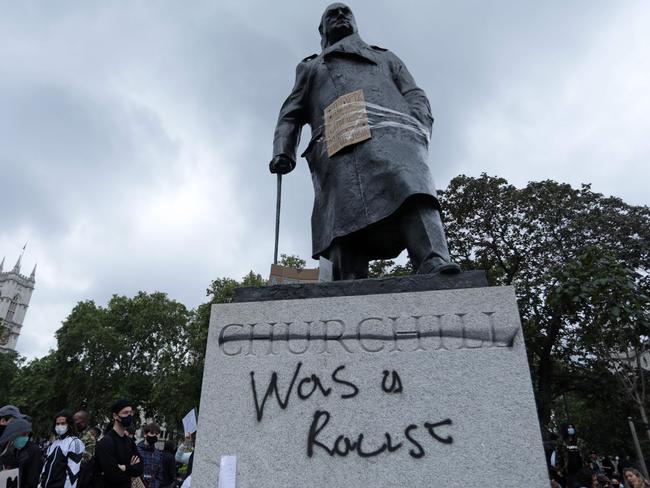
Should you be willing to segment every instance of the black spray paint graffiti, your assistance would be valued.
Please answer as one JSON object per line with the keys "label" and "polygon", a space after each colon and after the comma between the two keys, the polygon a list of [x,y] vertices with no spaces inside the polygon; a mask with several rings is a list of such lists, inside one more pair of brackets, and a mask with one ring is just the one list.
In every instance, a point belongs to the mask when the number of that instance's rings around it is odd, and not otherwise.
{"label": "black spray paint graffiti", "polygon": [[[278,374],[274,371],[261,403],[259,399],[256,386],[255,375],[253,371],[250,372],[251,384],[255,406],[257,420],[262,421],[265,406],[268,399],[274,396],[281,409],[286,409],[289,403],[291,397],[299,374],[303,364],[300,361],[296,366],[290,383],[285,394],[281,395],[278,385]],[[302,378],[298,383],[296,394],[300,400],[307,400],[318,390],[323,397],[327,397],[333,392],[331,387],[324,387],[322,380],[317,375],[313,374],[309,376]],[[344,380],[339,376],[346,367],[342,365],[334,370],[330,376],[332,382],[338,386],[345,387],[346,392],[340,392],[339,394],[342,399],[349,399],[354,397],[359,393],[359,389],[354,383]]]}
{"label": "black spray paint graffiti", "polygon": [[[364,433],[348,436],[343,434],[336,436],[330,447],[322,437],[332,418],[332,414],[325,410],[316,410],[312,418],[307,437],[307,455],[312,458],[317,448],[324,450],[330,456],[345,457],[352,453],[364,458],[377,456],[383,453],[393,453],[399,451],[407,442],[410,447],[408,454],[417,460],[425,455],[425,450],[420,440],[416,438],[415,432],[421,427],[433,439],[442,444],[453,444],[452,435],[442,435],[435,429],[452,425],[452,420],[448,418],[438,422],[424,422],[420,425],[410,423],[403,431],[404,440],[397,441],[386,431],[383,436],[384,442],[369,449]],[[334,369],[327,379],[323,380],[316,374],[300,376],[303,364],[298,362],[288,384],[282,393],[277,372],[272,372],[270,380],[263,396],[257,390],[255,372],[251,371],[250,375],[256,418],[258,422],[262,421],[267,403],[274,399],[281,410],[287,409],[293,396],[302,401],[307,401],[315,395],[325,398],[334,393],[344,400],[355,398],[360,392],[360,388],[349,379],[344,379],[346,365],[341,365]],[[400,375],[395,371],[384,370],[382,373],[381,388],[385,394],[401,394],[404,390]]]}
{"label": "black spray paint graffiti", "polygon": [[[383,374],[382,383],[382,390],[386,393],[402,393],[403,389],[401,380],[397,372],[393,370],[391,376],[391,372],[384,370],[382,374]],[[390,375],[391,381],[390,385],[388,385],[387,381]]]}
{"label": "black spray paint graffiti", "polygon": [[315,354],[330,354],[330,350],[335,348],[347,354],[364,353],[376,354],[386,352],[402,351],[404,347],[419,351],[453,351],[513,347],[519,328],[501,325],[495,318],[495,312],[483,312],[479,314],[456,313],[390,317],[367,317],[357,322],[349,322],[339,319],[325,319],[291,322],[232,323],[222,327],[219,333],[218,344],[221,351],[226,356],[275,355],[285,351],[292,355]]}
{"label": "black spray paint graffiti", "polygon": [[[363,448],[364,434],[360,434],[353,440],[344,435],[338,435],[331,448],[317,439],[328,424],[332,416],[328,411],[317,410],[314,414],[309,430],[307,445],[307,457],[313,457],[315,447],[323,449],[328,455],[345,457],[355,451],[359,456],[364,458],[377,456],[385,452],[390,453],[396,452],[403,447],[404,442],[393,443],[393,439],[390,433],[384,433],[384,442],[373,450],[367,450]],[[415,449],[409,449],[409,456],[418,459],[425,455],[425,451],[422,445],[413,435],[419,426],[411,424],[404,429],[404,435],[406,439]],[[451,418],[435,423],[424,422],[424,427],[435,440],[444,444],[452,444],[454,439],[450,436],[442,437],[436,433],[435,429],[445,425],[452,425]]]}

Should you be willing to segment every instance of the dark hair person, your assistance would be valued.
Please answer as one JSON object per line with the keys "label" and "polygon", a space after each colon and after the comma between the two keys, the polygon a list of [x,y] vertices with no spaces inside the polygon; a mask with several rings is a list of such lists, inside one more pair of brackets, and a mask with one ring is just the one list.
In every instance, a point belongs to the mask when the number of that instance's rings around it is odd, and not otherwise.
{"label": "dark hair person", "polygon": [[650,482],[641,473],[638,469],[630,468],[625,468],[623,471],[623,478],[625,478],[625,488],[645,488],[650,487]]}
{"label": "dark hair person", "polygon": [[97,482],[99,487],[106,488],[132,488],[132,478],[140,478],[143,473],[143,468],[139,453],[134,441],[127,434],[127,428],[132,428],[134,413],[133,403],[125,399],[120,399],[113,404],[110,409],[113,421],[113,426],[96,445],[95,453],[99,474]]}
{"label": "dark hair person", "polygon": [[623,474],[625,481],[625,488],[645,488],[650,487],[650,482],[645,478],[643,474],[636,469],[632,468],[625,468]]}
{"label": "dark hair person", "polygon": [[61,487],[76,488],[81,459],[85,449],[83,442],[78,438],[72,415],[69,411],[61,411],[54,416],[52,429],[55,439],[47,450],[42,472],[40,486],[42,488],[56,488]]}

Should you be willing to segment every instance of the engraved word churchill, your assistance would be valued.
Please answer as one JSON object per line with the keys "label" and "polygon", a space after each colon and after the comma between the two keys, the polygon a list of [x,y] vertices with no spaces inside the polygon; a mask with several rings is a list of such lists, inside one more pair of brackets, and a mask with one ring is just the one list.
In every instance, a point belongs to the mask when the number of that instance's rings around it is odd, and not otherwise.
{"label": "engraved word churchill", "polygon": [[296,356],[307,353],[330,354],[333,347],[344,353],[375,353],[399,351],[447,351],[501,347],[512,347],[519,328],[514,326],[502,326],[498,324],[493,311],[476,313],[429,314],[404,316],[368,317],[355,321],[339,318],[292,321],[248,323],[230,323],[221,328],[218,339],[219,349],[225,356],[250,355],[274,355],[285,352]]}

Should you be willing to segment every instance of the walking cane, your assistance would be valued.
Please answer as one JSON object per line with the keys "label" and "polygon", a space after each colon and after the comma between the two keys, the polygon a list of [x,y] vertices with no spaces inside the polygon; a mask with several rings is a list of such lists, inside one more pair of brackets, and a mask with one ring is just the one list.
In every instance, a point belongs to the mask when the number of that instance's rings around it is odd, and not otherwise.
{"label": "walking cane", "polygon": [[277,175],[277,188],[276,211],[275,239],[274,258],[274,264],[277,265],[278,259],[278,250],[279,234],[280,218],[281,200],[282,178],[282,174],[278,172]]}

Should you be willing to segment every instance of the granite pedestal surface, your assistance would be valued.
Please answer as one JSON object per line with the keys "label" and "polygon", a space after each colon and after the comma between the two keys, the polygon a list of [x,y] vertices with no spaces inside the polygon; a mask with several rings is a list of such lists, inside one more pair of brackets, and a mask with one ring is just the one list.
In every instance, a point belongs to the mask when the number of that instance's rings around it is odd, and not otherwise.
{"label": "granite pedestal surface", "polygon": [[[199,488],[217,487],[221,457],[236,456],[236,488],[313,488],[450,487],[485,486],[540,488],[548,486],[543,448],[515,295],[512,287],[487,287],[483,277],[474,274],[474,278],[429,278],[429,291],[423,290],[422,279],[417,279],[412,292],[404,283],[370,284],[375,294],[347,296],[321,285],[325,298],[314,297],[313,290],[299,293],[293,288],[294,299],[276,299],[287,295],[275,286],[256,293],[243,292],[237,299],[258,299],[213,306],[207,347],[192,484]],[[349,284],[358,290],[362,283]]]}

